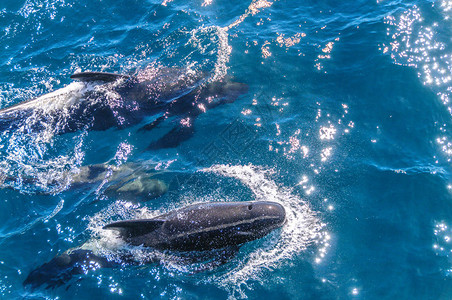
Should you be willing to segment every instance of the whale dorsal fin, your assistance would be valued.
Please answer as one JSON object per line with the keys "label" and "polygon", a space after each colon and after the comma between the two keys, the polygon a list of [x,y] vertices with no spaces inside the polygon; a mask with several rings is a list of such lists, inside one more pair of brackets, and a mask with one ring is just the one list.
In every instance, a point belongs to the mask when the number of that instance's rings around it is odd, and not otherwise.
{"label": "whale dorsal fin", "polygon": [[164,221],[157,219],[141,219],[137,220],[130,220],[114,222],[107,225],[102,228],[105,229],[114,229],[120,232],[121,236],[129,238],[142,235],[149,233],[158,229],[163,225]]}
{"label": "whale dorsal fin", "polygon": [[77,73],[70,76],[71,80],[72,79],[88,82],[96,81],[111,82],[122,78],[127,79],[131,77],[127,75],[125,75],[112,73],[98,72],[80,72],[82,73]]}

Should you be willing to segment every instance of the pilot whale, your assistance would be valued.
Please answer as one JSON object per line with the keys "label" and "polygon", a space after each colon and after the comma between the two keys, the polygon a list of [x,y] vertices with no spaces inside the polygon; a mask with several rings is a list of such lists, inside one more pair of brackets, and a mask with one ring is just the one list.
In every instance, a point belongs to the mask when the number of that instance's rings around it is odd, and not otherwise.
{"label": "pilot whale", "polygon": [[71,189],[79,189],[88,186],[104,186],[101,193],[109,197],[119,198],[133,202],[141,201],[145,201],[159,197],[167,192],[168,188],[166,183],[163,180],[159,179],[159,175],[164,172],[155,170],[149,163],[143,164],[132,162],[127,162],[118,166],[106,163],[83,166],[79,168],[79,172],[71,176]]}
{"label": "pilot whale", "polygon": [[150,247],[160,250],[198,251],[222,248],[233,245],[239,245],[263,237],[276,228],[281,227],[285,219],[285,211],[282,205],[273,202],[261,201],[259,202],[241,202],[219,203],[196,204],[149,219],[129,220],[116,222],[106,225],[103,229],[115,229],[126,242],[132,245]]}
{"label": "pilot whale", "polygon": [[[118,231],[120,238],[131,245],[153,248],[162,251],[171,251],[174,255],[178,254],[182,256],[187,253],[202,256],[198,261],[203,259],[207,251],[209,261],[201,271],[215,267],[225,263],[237,252],[240,245],[263,237],[275,229],[282,227],[285,222],[285,210],[283,206],[277,203],[268,201],[257,201],[253,202],[223,202],[194,204],[150,219],[127,220],[111,223],[103,227],[104,229]],[[80,248],[63,254],[54,258],[31,272],[25,280],[24,285],[36,288],[44,284],[52,288],[59,286],[70,280],[73,275],[82,274],[95,269],[116,267],[135,263],[132,257],[125,255],[120,262],[96,254],[92,251]],[[151,257],[148,262],[156,262]],[[212,261],[212,255],[218,256]]]}
{"label": "pilot whale", "polygon": [[84,72],[75,74],[70,77],[76,81],[65,87],[48,94],[0,110],[0,130],[12,130],[21,129],[28,132],[33,131],[51,130],[55,134],[60,134],[82,130],[90,130],[101,131],[113,128],[121,129],[138,124],[144,120],[148,123],[141,127],[141,131],[151,130],[170,117],[175,124],[173,129],[160,139],[153,143],[149,148],[163,148],[174,147],[190,137],[193,133],[193,121],[200,114],[221,104],[235,101],[239,96],[247,91],[247,85],[233,81],[227,76],[219,80],[211,81],[207,72],[196,72],[181,68],[148,68],[137,72],[134,76],[99,72]]}
{"label": "pilot whale", "polygon": [[[104,163],[81,166],[72,170],[68,170],[62,173],[60,177],[47,181],[45,185],[46,189],[37,190],[35,194],[50,195],[62,192],[68,189],[81,191],[81,190],[97,188],[97,193],[113,198],[118,198],[132,202],[139,202],[146,201],[160,197],[167,192],[168,188],[167,184],[162,179],[163,171],[158,171],[149,163],[141,163],[128,162],[118,165]],[[17,180],[16,176],[0,174],[0,189],[9,188],[13,188],[14,184]],[[30,176],[21,176],[21,183],[35,186],[38,182],[37,178]]]}

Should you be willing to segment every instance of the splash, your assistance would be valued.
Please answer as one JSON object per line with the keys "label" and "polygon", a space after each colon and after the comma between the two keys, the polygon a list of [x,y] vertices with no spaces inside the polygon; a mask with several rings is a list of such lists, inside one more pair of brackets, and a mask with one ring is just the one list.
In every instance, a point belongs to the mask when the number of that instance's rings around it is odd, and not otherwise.
{"label": "splash", "polygon": [[[203,54],[210,50],[209,49],[212,43],[217,45],[216,60],[213,74],[209,81],[212,82],[222,79],[227,73],[228,68],[227,64],[229,61],[232,49],[228,41],[228,31],[242,23],[249,15],[255,15],[264,9],[270,7],[274,3],[264,0],[253,0],[245,12],[235,21],[229,25],[224,27],[216,26],[202,26],[191,31],[190,33],[191,37],[188,43],[193,45]],[[300,42],[296,40],[299,36],[295,35],[292,39],[288,39],[287,43],[293,42],[294,44]],[[206,0],[203,4],[203,6],[210,5],[212,1]],[[272,55],[267,49],[263,49],[268,51],[268,56]],[[165,0],[163,5],[169,2]],[[210,39],[206,42],[205,38]]]}
{"label": "splash", "polygon": [[[269,177],[276,175],[274,171],[251,165],[241,166],[216,165],[200,170],[198,174],[215,174],[220,176],[238,180],[254,194],[254,200],[258,201],[262,200],[278,202],[285,207],[287,222],[280,231],[274,232],[262,240],[261,246],[253,250],[242,258],[236,259],[228,264],[226,272],[204,273],[196,275],[200,282],[216,285],[223,289],[227,290],[232,298],[246,298],[246,290],[250,282],[257,282],[263,285],[267,283],[265,274],[282,266],[290,264],[290,261],[305,250],[312,244],[324,246],[319,251],[319,257],[314,260],[318,262],[325,255],[328,244],[328,235],[325,230],[325,225],[319,219],[317,215],[304,200],[292,193],[291,189],[279,186]],[[92,238],[81,247],[92,251],[98,255],[102,255],[114,260],[120,260],[122,256],[132,257],[135,262],[141,264],[158,261],[170,277],[177,275],[192,274],[194,265],[187,265],[183,258],[151,249],[127,245],[119,238],[114,231],[102,230],[103,226],[118,219],[130,219],[151,218],[179,207],[197,202],[238,201],[229,197],[220,189],[205,196],[192,194],[184,192],[177,203],[173,202],[162,209],[152,211],[146,207],[122,201],[117,201],[101,211],[94,216],[89,218],[88,230],[92,233]]]}
{"label": "splash", "polygon": [[207,6],[211,5],[213,0],[204,0],[204,1],[201,6]]}
{"label": "splash", "polygon": [[[68,171],[81,164],[84,156],[82,149],[87,132],[82,132],[70,138],[59,137],[55,140],[55,133],[66,125],[65,121],[71,107],[83,99],[83,94],[91,90],[92,86],[74,82],[63,88],[37,98],[33,101],[19,104],[22,111],[31,111],[29,115],[16,130],[4,130],[0,135],[0,152],[4,157],[0,164],[0,169],[3,179],[3,187],[10,187],[25,192],[35,192],[56,193],[68,187],[69,183]],[[34,130],[37,126],[40,130]]]}
{"label": "splash", "polygon": [[232,49],[228,42],[228,36],[227,29],[217,26],[201,26],[201,27],[194,29],[190,32],[190,38],[187,44],[194,46],[201,54],[210,53],[216,53],[216,59],[214,67],[214,71],[209,81],[211,82],[219,80],[227,74],[228,67],[227,67]]}
{"label": "splash", "polygon": [[67,141],[60,147],[55,147],[66,153],[58,155],[53,155],[55,145],[60,144],[53,141],[47,143],[42,141],[41,137],[33,135],[24,135],[20,133],[15,133],[11,136],[7,137],[5,133],[1,135],[2,141],[8,145],[3,149],[6,153],[3,160],[0,163],[0,170],[2,178],[2,188],[7,187],[19,190],[24,193],[28,193],[43,192],[47,194],[55,194],[69,187],[70,183],[70,179],[67,175],[69,170],[81,165],[84,155],[82,148],[86,134],[82,133]]}
{"label": "splash", "polygon": [[124,219],[142,219],[154,217],[158,215],[158,211],[151,211],[144,207],[124,201],[118,200],[92,217],[89,217],[88,229],[92,234],[92,238],[82,245],[80,248],[86,250],[90,250],[96,255],[103,256],[115,261],[120,261],[125,252],[128,252],[128,255],[133,257],[135,261],[145,263],[146,259],[145,251],[140,247],[133,247],[129,246],[113,231],[101,229],[105,226],[113,221],[119,216]]}
{"label": "splash", "polygon": [[[106,102],[115,114],[117,108],[124,106],[119,95],[114,91],[114,87],[122,83],[118,81],[113,83],[104,84],[97,82],[88,83],[80,82],[73,82],[65,87],[39,97],[30,101],[25,101],[2,110],[2,118],[13,120],[11,126],[0,134],[0,153],[4,158],[0,163],[0,172],[2,179],[2,186],[15,188],[23,192],[43,192],[47,194],[55,194],[64,190],[69,187],[71,174],[77,171],[84,158],[85,153],[82,149],[89,130],[93,123],[95,116],[89,116],[79,131],[70,135],[60,135],[67,131],[71,132],[71,123],[74,115],[78,113],[73,111],[83,103],[89,101],[89,105],[95,106],[98,102]],[[117,124],[122,125],[122,116],[116,113]],[[90,97],[90,95],[102,95],[102,97]],[[123,156],[127,156],[131,150],[125,152]]]}
{"label": "splash", "polygon": [[247,17],[251,15],[255,15],[261,11],[261,10],[269,7],[273,5],[273,2],[268,1],[264,0],[253,0],[247,9],[244,14],[243,14],[234,22],[225,28],[228,30],[241,24]]}
{"label": "splash", "polygon": [[216,275],[208,280],[217,284],[230,292],[231,297],[246,297],[244,288],[248,282],[255,281],[265,285],[264,273],[289,263],[291,259],[298,255],[313,243],[317,243],[327,236],[324,231],[325,225],[319,219],[315,212],[311,210],[308,203],[292,193],[291,189],[279,186],[269,178],[276,172],[252,165],[242,166],[215,165],[201,171],[215,173],[224,176],[238,179],[253,192],[257,201],[264,200],[277,202],[285,207],[287,220],[279,236],[275,235],[260,248],[253,251],[246,260],[242,262],[235,268],[222,275]]}

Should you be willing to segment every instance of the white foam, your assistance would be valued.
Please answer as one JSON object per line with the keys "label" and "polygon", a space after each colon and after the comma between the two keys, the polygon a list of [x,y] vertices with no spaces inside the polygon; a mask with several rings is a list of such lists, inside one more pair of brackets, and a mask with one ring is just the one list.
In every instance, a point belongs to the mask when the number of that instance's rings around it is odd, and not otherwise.
{"label": "white foam", "polygon": [[7,113],[16,110],[41,109],[46,112],[51,112],[62,109],[66,107],[70,107],[82,99],[82,95],[93,87],[80,82],[73,82],[65,87],[41,96],[33,100],[24,102],[19,104],[3,110],[3,112]]}
{"label": "white foam", "polygon": [[[26,192],[43,191],[47,193],[57,193],[68,187],[70,182],[69,172],[81,165],[85,154],[82,148],[87,132],[82,130],[70,139],[55,135],[66,127],[71,117],[72,108],[85,101],[107,101],[113,108],[119,96],[113,92],[109,92],[114,85],[119,83],[104,84],[96,83],[73,82],[67,86],[29,101],[15,105],[2,111],[6,115],[10,113],[14,115],[16,110],[28,114],[23,121],[21,126],[12,131],[6,130],[0,134],[1,147],[0,151],[4,152],[4,158],[0,164],[0,171],[10,178],[16,178],[15,182],[4,182],[4,185]],[[99,99],[86,96],[91,92],[102,94]],[[33,181],[33,185],[23,186],[30,179]],[[54,149],[58,149],[58,153],[55,153]],[[91,124],[86,124],[87,129]]]}
{"label": "white foam", "polygon": [[[227,73],[228,67],[227,67],[232,49],[228,42],[228,36],[227,29],[217,26],[203,26],[193,29],[190,33],[191,37],[188,43],[191,44],[197,48],[201,54],[208,52],[216,51],[216,60],[214,68],[214,72],[209,81],[211,82],[219,80],[223,78]],[[215,44],[216,49],[214,51],[211,46],[213,42],[214,46]],[[208,41],[204,40],[208,38]]]}
{"label": "white foam", "polygon": [[108,257],[120,260],[122,254],[126,251],[128,255],[132,256],[137,262],[145,262],[147,257],[145,253],[146,249],[143,250],[141,247],[133,247],[126,244],[117,234],[114,230],[106,230],[102,229],[105,225],[117,220],[119,215],[121,219],[139,219],[152,218],[160,213],[157,211],[151,211],[144,207],[124,201],[117,200],[113,203],[93,216],[88,218],[89,220],[88,229],[92,234],[92,238],[85,243],[80,248],[93,251],[94,254]]}
{"label": "white foam", "polygon": [[254,281],[265,284],[263,272],[270,271],[289,263],[291,259],[300,254],[312,243],[318,243],[325,234],[325,225],[319,219],[316,214],[304,200],[292,193],[290,188],[279,186],[270,178],[276,172],[252,165],[241,166],[215,165],[201,171],[215,173],[227,177],[237,178],[255,194],[255,200],[262,200],[278,202],[285,207],[287,221],[281,230],[280,235],[274,234],[264,243],[263,247],[256,249],[248,255],[246,261],[241,262],[238,266],[224,274],[212,277],[209,281],[216,283],[230,292],[231,297],[246,297],[244,289],[248,282]]}
{"label": "white foam", "polygon": [[[14,182],[10,181],[4,182],[3,185],[15,188],[23,192],[29,192],[40,191],[48,193],[56,193],[68,187],[69,183],[68,171],[80,165],[84,157],[84,153],[82,147],[86,134],[82,133],[73,137],[64,147],[59,147],[59,155],[51,155],[50,152],[54,152],[53,148],[57,147],[54,142],[39,134],[25,134],[20,131],[10,134],[7,132],[1,134],[0,138],[5,145],[3,150],[4,158],[0,163],[0,169],[2,173],[11,178],[17,178]],[[26,182],[30,179],[32,179],[31,185]]]}
{"label": "white foam", "polygon": [[[252,191],[255,200],[262,200],[278,202],[285,207],[287,221],[280,231],[276,231],[264,238],[252,252],[241,251],[237,259],[226,265],[226,272],[200,274],[197,278],[202,282],[214,284],[228,291],[231,297],[244,298],[248,283],[257,282],[264,285],[267,277],[265,273],[290,264],[292,259],[301,254],[311,243],[322,244],[323,239],[327,236],[325,226],[320,220],[317,215],[303,199],[292,193],[290,188],[278,185],[270,177],[277,175],[275,171],[251,165],[241,166],[216,165],[202,170],[199,173],[213,174],[238,180]],[[206,195],[198,195],[188,192],[181,193],[180,200],[176,203],[171,203],[160,211],[151,211],[144,207],[121,201],[115,202],[94,216],[90,218],[89,229],[93,234],[93,239],[82,247],[112,257],[126,251],[136,262],[147,263],[151,257],[158,258],[166,271],[170,273],[174,271],[184,273],[190,273],[191,267],[167,253],[163,253],[140,247],[132,247],[121,242],[113,232],[100,229],[111,221],[121,219],[150,218],[173,209],[198,202],[231,201],[237,201],[236,197],[226,196],[222,187]]]}

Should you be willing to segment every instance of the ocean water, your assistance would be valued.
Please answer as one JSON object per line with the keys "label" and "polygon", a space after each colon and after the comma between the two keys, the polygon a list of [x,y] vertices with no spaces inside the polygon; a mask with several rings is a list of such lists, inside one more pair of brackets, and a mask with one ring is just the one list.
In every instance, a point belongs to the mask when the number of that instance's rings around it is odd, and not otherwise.
{"label": "ocean water", "polygon": [[[137,75],[147,70],[178,69],[193,74],[208,74],[208,83],[228,78],[247,85],[248,91],[187,121],[194,132],[175,147],[148,147],[186,119],[169,118],[150,131],[137,130],[157,117],[158,112],[129,127],[99,131],[85,129],[58,135],[50,121],[28,118],[22,126],[0,132],[0,166],[3,184],[0,190],[0,287],[1,299],[229,299],[452,299],[452,131],[452,31],[452,1],[362,1],[195,0],[131,1],[91,0],[1,0],[0,9],[0,108],[56,91],[63,95],[55,101],[69,101],[81,88],[68,77],[81,71],[98,71]],[[196,273],[164,253],[160,263],[91,270],[54,289],[23,287],[23,282],[31,271],[69,249],[81,247],[113,257],[122,246],[100,227],[113,220],[153,216],[194,202],[269,200],[283,204],[288,216],[284,227],[259,240],[243,245],[237,255],[224,265],[205,272]],[[169,187],[167,192],[153,200],[108,193],[112,170],[125,170],[119,178],[130,180],[149,173]],[[99,180],[76,187],[74,181],[87,165],[107,164],[109,171]],[[137,262],[144,261],[149,250],[134,247],[126,249]],[[35,130],[31,122],[40,122],[41,130]]]}

